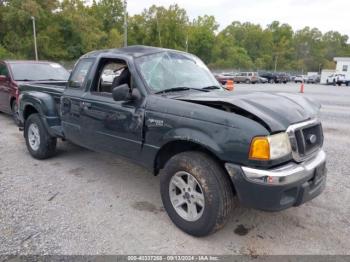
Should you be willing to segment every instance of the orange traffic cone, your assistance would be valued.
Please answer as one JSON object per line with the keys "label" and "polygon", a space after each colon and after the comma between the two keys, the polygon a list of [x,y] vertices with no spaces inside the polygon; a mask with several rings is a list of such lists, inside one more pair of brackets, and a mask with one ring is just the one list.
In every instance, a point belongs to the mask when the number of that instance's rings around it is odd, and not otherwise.
{"label": "orange traffic cone", "polygon": [[234,89],[234,81],[232,80],[227,80],[226,85],[226,89],[230,91],[233,91]]}
{"label": "orange traffic cone", "polygon": [[300,93],[304,93],[304,82],[302,82],[300,88]]}

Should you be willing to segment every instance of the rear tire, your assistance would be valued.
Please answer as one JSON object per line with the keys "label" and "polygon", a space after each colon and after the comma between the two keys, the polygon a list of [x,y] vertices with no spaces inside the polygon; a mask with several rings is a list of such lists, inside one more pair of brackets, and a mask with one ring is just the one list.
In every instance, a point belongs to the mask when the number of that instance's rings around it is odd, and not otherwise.
{"label": "rear tire", "polygon": [[213,233],[222,228],[232,211],[233,207],[233,189],[228,176],[220,165],[213,159],[207,155],[200,152],[190,151],[175,155],[166,163],[164,171],[160,177],[160,183],[161,195],[164,207],[173,223],[179,228],[188,234],[198,237],[206,236]]}
{"label": "rear tire", "polygon": [[55,154],[56,150],[57,139],[50,136],[42,120],[38,114],[31,114],[27,120],[26,119],[24,133],[27,148],[29,152],[34,158],[39,159],[47,159]]}

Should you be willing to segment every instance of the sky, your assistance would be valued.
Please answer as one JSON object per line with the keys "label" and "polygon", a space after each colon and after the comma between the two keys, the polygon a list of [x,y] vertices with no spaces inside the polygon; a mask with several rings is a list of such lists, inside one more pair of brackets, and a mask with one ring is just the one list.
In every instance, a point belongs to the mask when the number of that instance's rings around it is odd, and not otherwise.
{"label": "sky", "polygon": [[223,29],[233,21],[248,22],[259,24],[265,28],[268,24],[275,20],[290,24],[294,30],[302,29],[306,26],[315,27],[324,33],[331,30],[338,31],[342,34],[350,35],[350,0],[256,0],[165,0],[128,0],[128,11],[130,15],[141,13],[144,9],[149,7],[153,4],[165,6],[167,7],[172,4],[176,3],[181,7],[185,9],[191,20],[200,15],[213,15],[220,25],[220,29]]}

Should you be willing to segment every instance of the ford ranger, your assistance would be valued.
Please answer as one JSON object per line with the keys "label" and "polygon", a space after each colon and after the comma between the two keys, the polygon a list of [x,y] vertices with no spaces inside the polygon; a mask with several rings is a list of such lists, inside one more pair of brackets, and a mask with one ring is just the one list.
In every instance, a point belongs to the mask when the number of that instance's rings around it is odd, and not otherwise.
{"label": "ford ranger", "polygon": [[[242,94],[227,91],[220,85],[202,61],[194,55],[173,50],[141,46],[133,46],[124,48],[90,52],[78,60],[65,87],[31,83],[20,87],[19,114],[28,151],[35,159],[44,159],[54,155],[57,139],[63,139],[93,150],[118,154],[144,166],[160,177],[160,193],[164,207],[174,224],[187,233],[196,236],[205,236],[221,228],[234,209],[233,201],[236,196],[242,205],[263,210],[276,211],[299,205],[316,197],[324,190],[326,181],[326,155],[322,148],[323,142],[322,126],[318,118],[320,104],[297,94],[270,94],[261,92]],[[112,73],[114,77],[102,78]]]}

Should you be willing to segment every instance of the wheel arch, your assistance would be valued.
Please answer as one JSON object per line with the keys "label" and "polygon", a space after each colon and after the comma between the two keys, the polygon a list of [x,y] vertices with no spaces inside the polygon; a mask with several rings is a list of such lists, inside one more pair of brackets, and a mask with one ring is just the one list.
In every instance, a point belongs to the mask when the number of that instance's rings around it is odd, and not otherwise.
{"label": "wheel arch", "polygon": [[214,150],[197,142],[189,140],[172,140],[162,146],[158,151],[155,158],[154,163],[154,174],[157,175],[161,169],[165,166],[166,162],[172,157],[177,154],[188,151],[199,151],[205,153],[210,156],[223,166],[223,163],[214,151]]}
{"label": "wheel arch", "polygon": [[56,117],[59,115],[58,114],[54,98],[49,94],[42,92],[32,91],[28,91],[30,92],[24,92],[20,97],[20,103],[19,107],[23,114],[27,107],[30,106],[36,109],[37,113],[38,113],[43,117]]}
{"label": "wheel arch", "polygon": [[188,140],[172,140],[161,147],[158,151],[154,161],[154,175],[158,175],[160,170],[164,168],[165,165],[174,155],[188,151],[194,151],[201,152],[211,157],[214,161],[218,163],[225,173],[229,179],[231,188],[236,195],[236,190],[232,180],[226,169],[224,165],[224,161],[222,161],[215,151],[215,150],[197,142]]}
{"label": "wheel arch", "polygon": [[34,105],[29,104],[25,106],[23,112],[23,120],[26,121],[31,114],[38,113],[40,114],[39,111]]}

